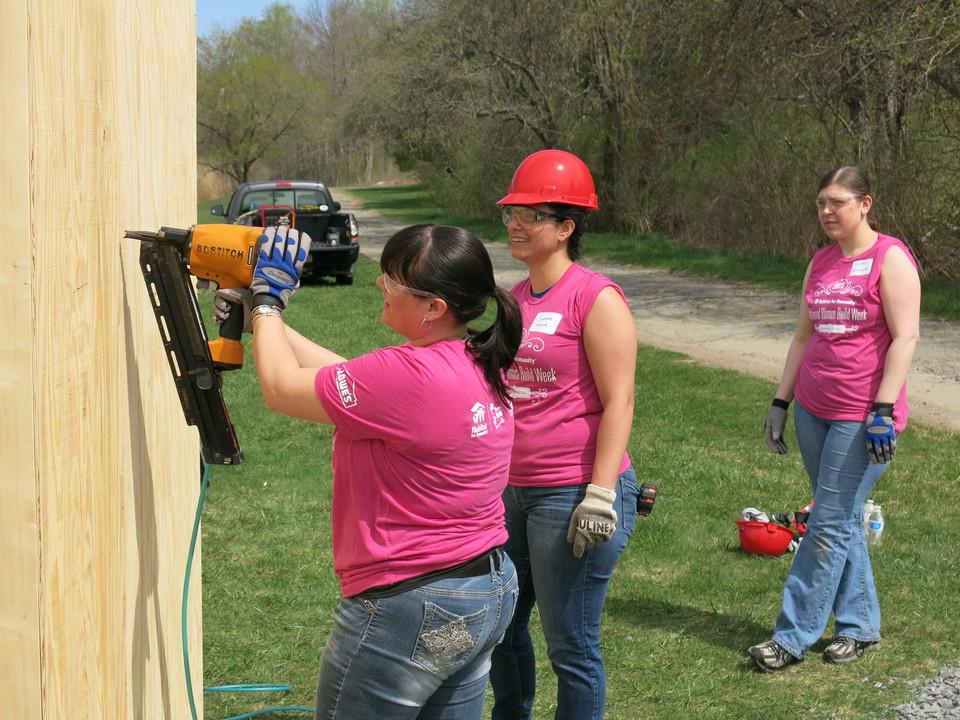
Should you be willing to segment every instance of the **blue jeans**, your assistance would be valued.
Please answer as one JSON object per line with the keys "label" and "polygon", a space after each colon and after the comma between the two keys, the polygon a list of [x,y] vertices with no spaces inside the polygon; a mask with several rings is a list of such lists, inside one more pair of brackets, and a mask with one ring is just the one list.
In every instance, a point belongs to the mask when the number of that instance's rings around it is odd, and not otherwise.
{"label": "blue jeans", "polygon": [[783,602],[773,639],[794,656],[799,657],[822,636],[832,611],[835,617],[836,636],[876,642],[880,637],[880,609],[863,527],[863,503],[888,464],[869,464],[865,446],[865,424],[861,422],[823,420],[795,404],[796,434],[801,455],[812,484],[814,505],[809,518],[806,534],[799,547],[784,588]]}
{"label": "blue jeans", "polygon": [[315,719],[320,720],[479,720],[482,716],[491,654],[496,644],[501,640],[514,611],[518,592],[516,570],[504,553],[499,570],[491,563],[490,573],[476,577],[443,579],[392,597],[369,599],[359,596],[343,599],[335,609],[333,626],[321,661]]}
{"label": "blue jeans", "polygon": [[618,525],[612,539],[576,559],[566,537],[571,514],[584,497],[586,485],[559,487],[508,487],[504,495],[509,539],[505,547],[516,565],[520,589],[517,610],[503,642],[494,652],[491,679],[495,701],[492,716],[493,720],[528,720],[532,715],[536,674],[534,650],[529,631],[529,622],[534,603],[538,606],[549,658],[558,680],[557,708],[555,717],[559,720],[599,720],[603,715],[606,681],[600,649],[600,620],[610,578],[633,530],[638,496],[636,477],[631,468],[618,479],[615,509],[618,515]]}

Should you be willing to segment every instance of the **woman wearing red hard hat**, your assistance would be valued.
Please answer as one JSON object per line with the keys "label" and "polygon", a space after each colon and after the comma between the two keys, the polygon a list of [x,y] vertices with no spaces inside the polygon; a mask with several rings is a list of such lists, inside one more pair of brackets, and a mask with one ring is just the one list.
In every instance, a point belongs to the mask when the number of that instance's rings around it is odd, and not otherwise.
{"label": "woman wearing red hard hat", "polygon": [[530,275],[511,290],[521,308],[524,332],[521,347],[506,377],[514,407],[516,433],[508,487],[504,495],[509,539],[505,547],[517,567],[520,593],[514,619],[493,657],[494,720],[531,718],[535,687],[535,660],[528,625],[534,604],[538,605],[550,662],[558,678],[557,719],[584,720],[603,717],[606,677],[600,650],[600,619],[610,577],[634,527],[639,488],[626,450],[632,425],[637,338],[633,319],[621,289],[607,278],[578,264],[585,216],[599,207],[591,172],[580,158],[562,150],[534,152],[518,166],[506,195],[499,201],[513,256],[527,265]]}

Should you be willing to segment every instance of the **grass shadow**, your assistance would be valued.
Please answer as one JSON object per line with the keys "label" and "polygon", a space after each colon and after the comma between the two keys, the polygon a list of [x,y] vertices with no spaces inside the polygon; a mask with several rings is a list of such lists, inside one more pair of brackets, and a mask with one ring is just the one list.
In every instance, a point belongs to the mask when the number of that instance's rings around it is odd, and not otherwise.
{"label": "grass shadow", "polygon": [[616,617],[618,621],[646,630],[656,628],[692,637],[715,646],[740,652],[770,636],[772,629],[771,625],[762,625],[748,618],[671,603],[651,598],[634,595],[630,597],[609,596],[605,605],[605,613]]}

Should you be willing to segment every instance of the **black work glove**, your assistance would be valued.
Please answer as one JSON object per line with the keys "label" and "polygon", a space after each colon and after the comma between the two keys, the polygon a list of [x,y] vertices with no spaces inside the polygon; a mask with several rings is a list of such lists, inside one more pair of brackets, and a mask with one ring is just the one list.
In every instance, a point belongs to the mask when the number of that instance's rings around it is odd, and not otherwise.
{"label": "black work glove", "polygon": [[775,397],[765,419],[763,429],[763,435],[766,442],[771,451],[776,454],[786,454],[787,448],[784,437],[789,402]]}

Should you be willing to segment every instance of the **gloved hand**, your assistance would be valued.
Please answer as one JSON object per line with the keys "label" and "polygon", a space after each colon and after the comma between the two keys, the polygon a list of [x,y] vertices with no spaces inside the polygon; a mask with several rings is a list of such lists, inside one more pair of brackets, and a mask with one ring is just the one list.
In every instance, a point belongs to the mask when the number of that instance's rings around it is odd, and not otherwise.
{"label": "gloved hand", "polygon": [[896,434],[893,415],[893,405],[889,403],[874,403],[873,407],[866,420],[866,449],[870,463],[878,464],[887,463],[892,460],[896,450]]}
{"label": "gloved hand", "polygon": [[572,513],[567,534],[567,542],[573,544],[573,554],[578,558],[582,557],[585,550],[589,550],[609,540],[616,530],[618,515],[612,507],[617,495],[615,491],[606,489],[594,484],[587,484],[585,498]]}
{"label": "gloved hand", "polygon": [[308,255],[311,240],[309,236],[287,226],[266,228],[259,240],[259,255],[250,289],[253,307],[265,304],[273,305],[282,309],[286,308],[292,295],[299,285],[300,273]]}
{"label": "gloved hand", "polygon": [[763,431],[764,438],[771,451],[776,454],[784,454],[788,451],[784,438],[789,402],[775,397],[764,422]]}
{"label": "gloved hand", "polygon": [[240,311],[241,305],[244,319],[242,332],[247,333],[252,333],[251,296],[249,289],[223,289],[217,291],[214,297],[213,317],[216,324],[221,325],[228,319],[234,310]]}

